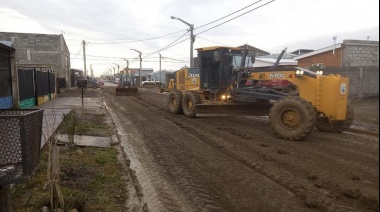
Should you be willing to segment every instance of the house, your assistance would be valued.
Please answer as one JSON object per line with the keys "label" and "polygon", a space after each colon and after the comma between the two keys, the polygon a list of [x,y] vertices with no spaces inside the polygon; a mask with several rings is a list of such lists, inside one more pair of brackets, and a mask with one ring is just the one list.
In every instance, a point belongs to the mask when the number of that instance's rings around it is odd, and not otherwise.
{"label": "house", "polygon": [[164,88],[168,86],[170,82],[170,79],[174,79],[174,75],[175,76],[173,71],[161,70],[162,71],[158,71],[150,73],[149,76],[150,80],[154,80],[162,82],[161,83],[161,88]]}
{"label": "house", "polygon": [[379,66],[379,41],[355,40],[345,40],[341,43],[313,51],[294,58],[294,59],[298,61],[298,66],[303,67],[309,68],[314,66],[323,67],[342,67],[346,66],[349,67],[353,66],[357,67],[362,66]]}
{"label": "house", "polygon": [[[265,67],[272,67],[275,63],[278,60],[275,58],[262,58],[258,57],[260,58],[255,58],[255,62],[253,65],[254,68]],[[297,61],[292,59],[281,59],[279,62],[278,66],[292,67],[296,67],[297,65]],[[253,67],[249,65],[248,65],[248,67]]]}
{"label": "house", "polygon": [[345,40],[341,43],[316,50],[294,58],[294,59],[298,61],[298,66],[306,68],[323,70],[324,74],[340,74],[338,75],[349,77],[349,97],[354,98],[379,97],[379,41],[359,40]]}
{"label": "house", "polygon": [[301,55],[314,51],[315,50],[307,49],[300,49],[296,50],[290,53],[292,54],[300,56]]}
{"label": "house", "polygon": [[134,73],[134,75],[136,79],[136,83],[139,84],[140,75],[139,74],[141,73],[141,81],[143,81],[147,80],[147,76],[152,73],[153,73],[153,68],[142,68],[140,72],[140,69],[138,68],[130,68],[127,70],[133,71]]}
{"label": "house", "polygon": [[25,68],[46,68],[50,70],[56,74],[56,78],[65,78],[66,82],[70,83],[70,53],[67,46],[64,38],[62,34],[57,35],[49,34],[16,33],[14,32],[0,32],[0,41],[4,41],[10,43],[13,48],[16,49],[17,66]]}
{"label": "house", "polygon": [[[253,55],[254,53],[256,57],[264,56],[266,55],[270,55],[270,53],[255,47],[248,45],[247,44],[247,48],[248,52],[246,53]],[[240,45],[242,46],[238,46],[238,48],[242,48],[243,49],[245,45]]]}

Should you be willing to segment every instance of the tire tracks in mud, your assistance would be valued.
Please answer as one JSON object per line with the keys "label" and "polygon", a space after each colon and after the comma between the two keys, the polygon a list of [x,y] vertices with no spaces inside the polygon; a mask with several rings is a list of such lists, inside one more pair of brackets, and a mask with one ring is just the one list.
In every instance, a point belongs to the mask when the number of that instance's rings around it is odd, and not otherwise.
{"label": "tire tracks in mud", "polygon": [[[378,162],[378,158],[371,153],[378,152],[378,146],[376,150],[360,147],[359,153],[352,150],[357,142],[346,140],[353,139],[351,134],[340,137],[332,134],[313,133],[305,143],[286,141],[275,138],[271,132],[268,125],[262,123],[265,119],[253,121],[255,130],[250,129],[245,122],[246,118],[224,117],[205,117],[193,119],[189,119],[183,116],[175,116],[165,112],[167,108],[163,108],[162,96],[146,95],[155,99],[146,100],[140,97],[135,98],[138,104],[143,105],[146,109],[160,113],[168,123],[166,128],[176,127],[190,135],[195,139],[185,139],[182,143],[185,147],[186,142],[202,142],[213,148],[209,151],[220,156],[220,152],[241,165],[234,167],[229,165],[228,172],[241,173],[234,180],[239,182],[240,187],[244,185],[249,186],[251,190],[256,190],[256,196],[261,194],[260,202],[274,202],[273,207],[255,206],[268,211],[275,210],[305,211],[309,208],[316,208],[321,210],[344,211],[353,211],[359,209],[369,210],[378,208],[378,202],[373,203],[373,197],[364,196],[354,200],[346,197],[345,193],[342,194],[342,187],[350,187],[351,185],[330,180],[337,176],[342,179],[345,175],[336,173],[345,172],[352,166],[354,170],[374,174],[370,170],[373,165],[367,166],[353,160],[359,157],[361,161],[366,159],[365,150],[371,150],[370,159]],[[177,171],[166,173],[173,180],[179,177],[183,179],[175,184],[186,192],[191,193],[190,197],[201,199],[206,197],[205,201],[201,203],[197,200],[193,202],[205,206],[211,211],[216,204],[215,210],[225,209],[234,210],[234,206],[220,204],[221,200],[211,198],[210,203],[207,198],[220,192],[229,198],[234,191],[228,192],[222,189],[209,192],[203,188],[211,189],[197,178],[202,178],[201,174],[195,175],[187,170],[193,170],[199,167],[189,167],[186,161],[175,163],[169,163],[178,158],[171,155],[171,146],[164,146],[162,152],[163,156],[156,157],[156,161],[162,161],[162,166],[178,166]],[[247,174],[251,172],[260,174],[268,186],[253,186],[259,184]],[[280,188],[291,193],[286,195],[291,201],[278,195]],[[321,139],[338,139],[333,142],[320,142]],[[333,153],[342,150],[346,153],[342,156]],[[314,162],[322,159],[325,163],[321,166]],[[204,148],[204,144],[198,143],[197,148]],[[155,135],[148,139],[150,143],[154,141]],[[243,172],[236,169],[243,170],[248,168],[252,171]],[[352,160],[345,155],[354,154]],[[370,207],[363,206],[368,202],[372,203]],[[328,162],[333,162],[330,168],[326,166]],[[226,163],[223,159],[214,163]],[[171,138],[174,143],[180,139]],[[156,137],[167,136],[167,134],[161,134]],[[370,147],[373,141],[370,137],[369,142]],[[238,209],[249,209],[242,206]],[[343,146],[338,143],[347,142]],[[218,156],[210,156],[212,160]],[[157,128],[156,133],[163,129]],[[235,123],[232,128],[229,123]],[[334,162],[338,158],[340,163]],[[154,126],[161,123],[152,123]],[[198,188],[194,185],[203,185]],[[197,177],[190,178],[186,175]],[[195,194],[200,190],[201,194]],[[168,202],[171,198],[163,201]],[[157,147],[152,145],[151,149]],[[297,198],[291,199],[293,195]],[[204,130],[211,130],[205,133]],[[301,161],[295,164],[297,160]],[[220,180],[215,182],[224,182]],[[374,197],[378,196],[378,192]]]}
{"label": "tire tracks in mud", "polygon": [[[357,172],[364,172],[363,175],[372,174],[370,178],[374,178],[378,180],[378,175],[373,170],[378,162],[378,147],[373,149],[369,148],[361,148],[361,146],[356,146],[358,142],[354,142],[355,139],[359,139],[358,136],[354,136],[347,134],[340,134],[322,133],[314,132],[317,136],[312,136],[308,139],[314,144],[307,147],[300,146],[300,142],[293,143],[293,147],[301,152],[306,152],[307,154],[300,154],[301,157],[305,158],[313,155],[315,160],[322,158],[329,158],[330,161],[340,162],[337,164],[332,163],[336,173],[345,172],[351,168]],[[294,170],[301,168],[301,170],[310,170],[311,174],[306,178],[308,182],[313,175],[317,174],[319,178],[316,183],[314,179],[309,187],[312,190],[321,190],[322,194],[328,192],[328,197],[319,200],[318,207],[326,209],[327,208],[332,208],[335,210],[353,210],[363,207],[369,210],[378,208],[378,200],[376,204],[376,196],[378,199],[378,193],[373,196],[367,197],[365,195],[358,201],[353,202],[351,199],[338,200],[334,200],[334,198],[346,198],[347,196],[346,188],[362,187],[364,185],[357,185],[357,183],[353,181],[348,183],[346,178],[345,183],[334,183],[328,180],[332,178],[330,173],[322,168],[318,168],[318,166],[312,167],[309,165],[302,164],[292,168]],[[222,130],[228,131],[233,134],[244,139],[250,139],[261,135],[253,135],[243,130],[238,130],[231,128],[222,127],[217,127]],[[351,158],[353,154],[357,154],[352,158],[360,158],[360,161],[368,161],[368,159],[372,160],[372,166],[363,165],[363,163],[357,162]],[[322,139],[330,140],[331,138],[339,140],[332,143],[322,143],[318,141]],[[294,187],[297,188],[297,184],[292,187],[289,182],[287,183],[279,183],[282,185],[290,188]],[[377,154],[372,154],[369,159],[365,152],[371,151]],[[365,206],[365,204],[369,201],[373,203],[369,208]],[[342,151],[342,148],[346,155],[335,154],[341,150]],[[372,142],[372,146],[376,146],[376,142],[372,139],[367,139]],[[225,120],[213,123],[215,126],[226,121]],[[174,122],[178,125],[184,127],[185,124],[175,121]],[[310,194],[307,196],[321,196],[321,194]],[[348,147],[340,143],[348,142]],[[310,198],[306,196],[306,204],[308,202]],[[265,176],[271,176],[271,174],[266,173]],[[362,149],[356,153],[353,149],[357,150]],[[292,178],[292,176],[286,176],[285,178]],[[223,117],[223,119],[228,119],[229,117]],[[203,133],[200,133],[200,137],[202,137]],[[218,145],[213,147],[220,148]],[[307,176],[308,172],[303,174]],[[323,151],[317,150],[319,149],[323,149]],[[253,166],[254,170],[257,166]],[[368,193],[371,193],[370,188]],[[284,142],[282,139],[280,143]],[[238,160],[242,161],[239,157]],[[326,170],[332,170],[331,168]],[[356,175],[354,172],[352,175]],[[194,123],[189,125],[194,125]],[[281,163],[277,165],[282,165]]]}
{"label": "tire tracks in mud", "polygon": [[[308,187],[315,190],[322,190],[327,193],[327,199],[336,197],[343,198],[343,200],[333,200],[337,202],[335,210],[337,206],[350,205],[355,208],[361,208],[366,207],[368,202],[372,202],[371,206],[368,206],[368,210],[376,209],[378,193],[373,195],[374,190],[373,186],[379,187],[375,180],[378,179],[378,171],[374,171],[373,168],[377,167],[376,164],[371,165],[372,169],[365,165],[356,162],[355,159],[340,159],[338,164],[332,163],[337,157],[334,160],[334,155],[323,159],[332,161],[324,164],[328,166],[320,167],[320,164],[316,164],[312,165],[313,161],[320,161],[321,155],[327,155],[322,151],[317,150],[320,149],[329,149],[328,145],[317,148],[315,148],[314,144],[321,145],[316,141],[308,142],[309,147],[304,147],[302,142],[295,142],[278,140],[276,144],[286,144],[286,146],[282,146],[285,152],[288,150],[286,156],[282,156],[282,161],[276,160],[281,158],[275,156],[278,152],[272,151],[275,155],[267,157],[268,153],[263,154],[263,151],[257,151],[257,146],[250,149],[248,152],[257,153],[254,155],[259,155],[263,156],[264,161],[271,160],[278,165],[269,169],[273,172],[278,167],[284,167],[284,163],[288,167],[280,172],[285,172],[288,170],[292,170],[292,175],[297,174],[297,170],[303,170],[303,173],[299,172],[297,177],[310,181],[309,178],[313,175],[318,177],[318,180],[311,180],[311,185]],[[241,126],[237,126],[238,129],[223,126],[222,129],[232,134],[244,138],[252,138],[250,141],[254,138],[264,138],[259,134],[255,135],[243,130]],[[371,179],[374,180],[372,186],[366,185],[368,180],[363,179],[359,182],[353,178],[357,178],[355,173],[351,173],[351,176],[339,175],[337,173],[349,174],[346,170],[355,170],[355,172],[362,171],[360,170],[364,167],[363,175],[372,175]],[[345,199],[350,190],[357,190],[362,192],[363,197],[356,201]],[[305,155],[299,154],[302,160],[313,155],[312,159],[307,160],[307,162],[299,161],[293,156],[295,151],[299,151],[301,153],[305,152]],[[291,188],[297,188],[297,185],[293,186],[293,179],[291,183],[288,182],[281,185]],[[224,123],[218,119],[214,124],[216,127],[218,123]],[[236,152],[242,153],[243,149]],[[366,157],[360,161],[366,161]],[[325,192],[320,196],[326,196]],[[288,159],[288,155],[293,157]],[[332,169],[327,167],[332,165]],[[327,205],[332,205],[329,201]],[[302,188],[306,185],[301,184]],[[356,167],[352,165],[352,164],[358,165]],[[220,129],[221,127],[217,127],[215,128]],[[347,166],[342,167],[343,164]],[[326,207],[324,203],[323,207]]]}
{"label": "tire tracks in mud", "polygon": [[[201,205],[203,206],[192,211],[200,211],[206,208],[212,208],[220,212],[220,207],[213,203],[213,195],[207,193],[207,190],[203,190],[197,180],[188,170],[190,170],[184,165],[187,162],[179,161],[171,155],[171,152],[168,152],[166,147],[160,143],[156,143],[155,140],[156,136],[161,137],[166,135],[157,135],[161,131],[152,129],[155,125],[149,123],[149,127],[142,125],[138,126],[139,130],[147,132],[150,131],[150,133],[146,133],[142,135],[142,139],[136,142],[144,141],[148,152],[142,153],[147,156],[149,155],[153,156],[158,163],[163,163],[172,167],[171,173],[172,172],[177,174],[181,180],[182,189],[183,189],[189,193],[195,193],[198,195],[191,195],[193,201],[195,200],[197,204],[194,205]],[[160,178],[158,172],[152,170],[155,165],[149,165],[149,170],[144,170],[148,172],[155,172],[149,174],[152,182],[154,184],[154,189],[157,194],[156,199],[158,200],[154,200],[148,205],[153,205],[153,211],[191,211],[189,207],[183,207],[184,202],[173,197],[173,193],[177,193],[168,187],[162,178]],[[129,114],[128,118],[133,119],[133,124],[140,123],[146,123],[147,120],[131,112],[126,112],[124,106],[119,106],[118,114],[122,118],[124,112]],[[138,108],[141,108],[141,105],[148,106],[141,102],[134,103],[134,101],[129,101],[129,107],[136,103]],[[167,170],[159,170],[163,173],[167,172]],[[149,154],[153,149],[157,149],[151,154]],[[158,144],[161,148],[156,148]],[[158,165],[153,169],[157,169]],[[146,163],[145,159],[144,163]]]}

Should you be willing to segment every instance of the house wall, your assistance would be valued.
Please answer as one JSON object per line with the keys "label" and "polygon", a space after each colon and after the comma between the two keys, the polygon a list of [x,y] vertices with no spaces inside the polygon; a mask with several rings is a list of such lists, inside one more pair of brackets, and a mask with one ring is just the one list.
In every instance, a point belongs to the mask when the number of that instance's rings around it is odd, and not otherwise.
{"label": "house wall", "polygon": [[333,54],[333,50],[314,55],[310,56],[311,57],[302,58],[298,60],[298,66],[301,67],[308,68],[312,66],[314,64],[319,64],[317,63],[323,64],[323,67],[340,67],[342,63],[341,64],[342,58],[342,50],[341,48],[337,48],[336,50],[335,48],[335,54]]}
{"label": "house wall", "polygon": [[379,66],[379,43],[378,41],[356,40],[344,40],[343,43],[343,62],[342,66]]}
{"label": "house wall", "polygon": [[12,47],[16,49],[17,64],[51,64],[52,71],[56,73],[56,77],[65,77],[68,82],[71,75],[69,75],[70,65],[70,53],[62,35],[35,34],[4,32],[0,32],[0,40],[6,41],[10,41],[14,44]]}

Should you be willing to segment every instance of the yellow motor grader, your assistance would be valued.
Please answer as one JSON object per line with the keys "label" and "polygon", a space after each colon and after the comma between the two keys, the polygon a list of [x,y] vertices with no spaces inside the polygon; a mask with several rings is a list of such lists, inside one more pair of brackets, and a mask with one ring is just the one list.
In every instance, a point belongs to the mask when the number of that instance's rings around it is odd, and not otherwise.
{"label": "yellow motor grader", "polygon": [[[197,113],[209,113],[269,116],[271,128],[278,137],[289,140],[301,140],[308,136],[315,127],[321,131],[336,132],[342,132],[352,125],[354,115],[353,110],[348,104],[348,78],[337,75],[323,75],[322,71],[313,71],[297,67],[281,67],[277,65],[285,51],[281,53],[273,67],[258,69],[244,69],[247,54],[246,46],[245,49],[229,47],[214,46],[198,49],[199,68],[183,68],[175,72],[175,78],[171,80],[167,90],[169,90],[168,107],[173,114],[183,114],[188,117],[195,117]],[[280,92],[266,87],[255,86],[255,82],[267,80],[287,80],[297,87],[297,91],[289,93]],[[254,85],[247,86],[247,81],[252,81]],[[252,64],[255,58],[251,56]]]}

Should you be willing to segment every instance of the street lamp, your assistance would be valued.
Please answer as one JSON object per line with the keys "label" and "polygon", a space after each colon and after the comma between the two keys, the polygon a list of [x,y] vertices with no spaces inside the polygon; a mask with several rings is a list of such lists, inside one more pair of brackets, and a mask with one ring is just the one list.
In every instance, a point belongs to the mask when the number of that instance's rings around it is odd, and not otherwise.
{"label": "street lamp", "polygon": [[134,49],[129,49],[135,51],[139,53],[140,62],[139,77],[139,84],[141,87],[141,70],[142,64],[141,51],[136,50]]}
{"label": "street lamp", "polygon": [[192,24],[190,24],[183,20],[179,18],[173,16],[169,16],[172,18],[170,19],[175,19],[180,21],[189,26],[190,28],[191,35],[190,36],[190,67],[193,67],[193,46],[194,38],[193,33],[194,25]]}
{"label": "street lamp", "polygon": [[127,59],[123,58],[121,58],[127,62],[127,69],[129,69],[129,61]]}
{"label": "street lamp", "polygon": [[113,78],[115,81],[115,67],[111,67],[113,68]]}
{"label": "street lamp", "polygon": [[115,63],[112,63],[116,65],[117,65],[118,69],[118,74],[119,72],[119,65]]}

